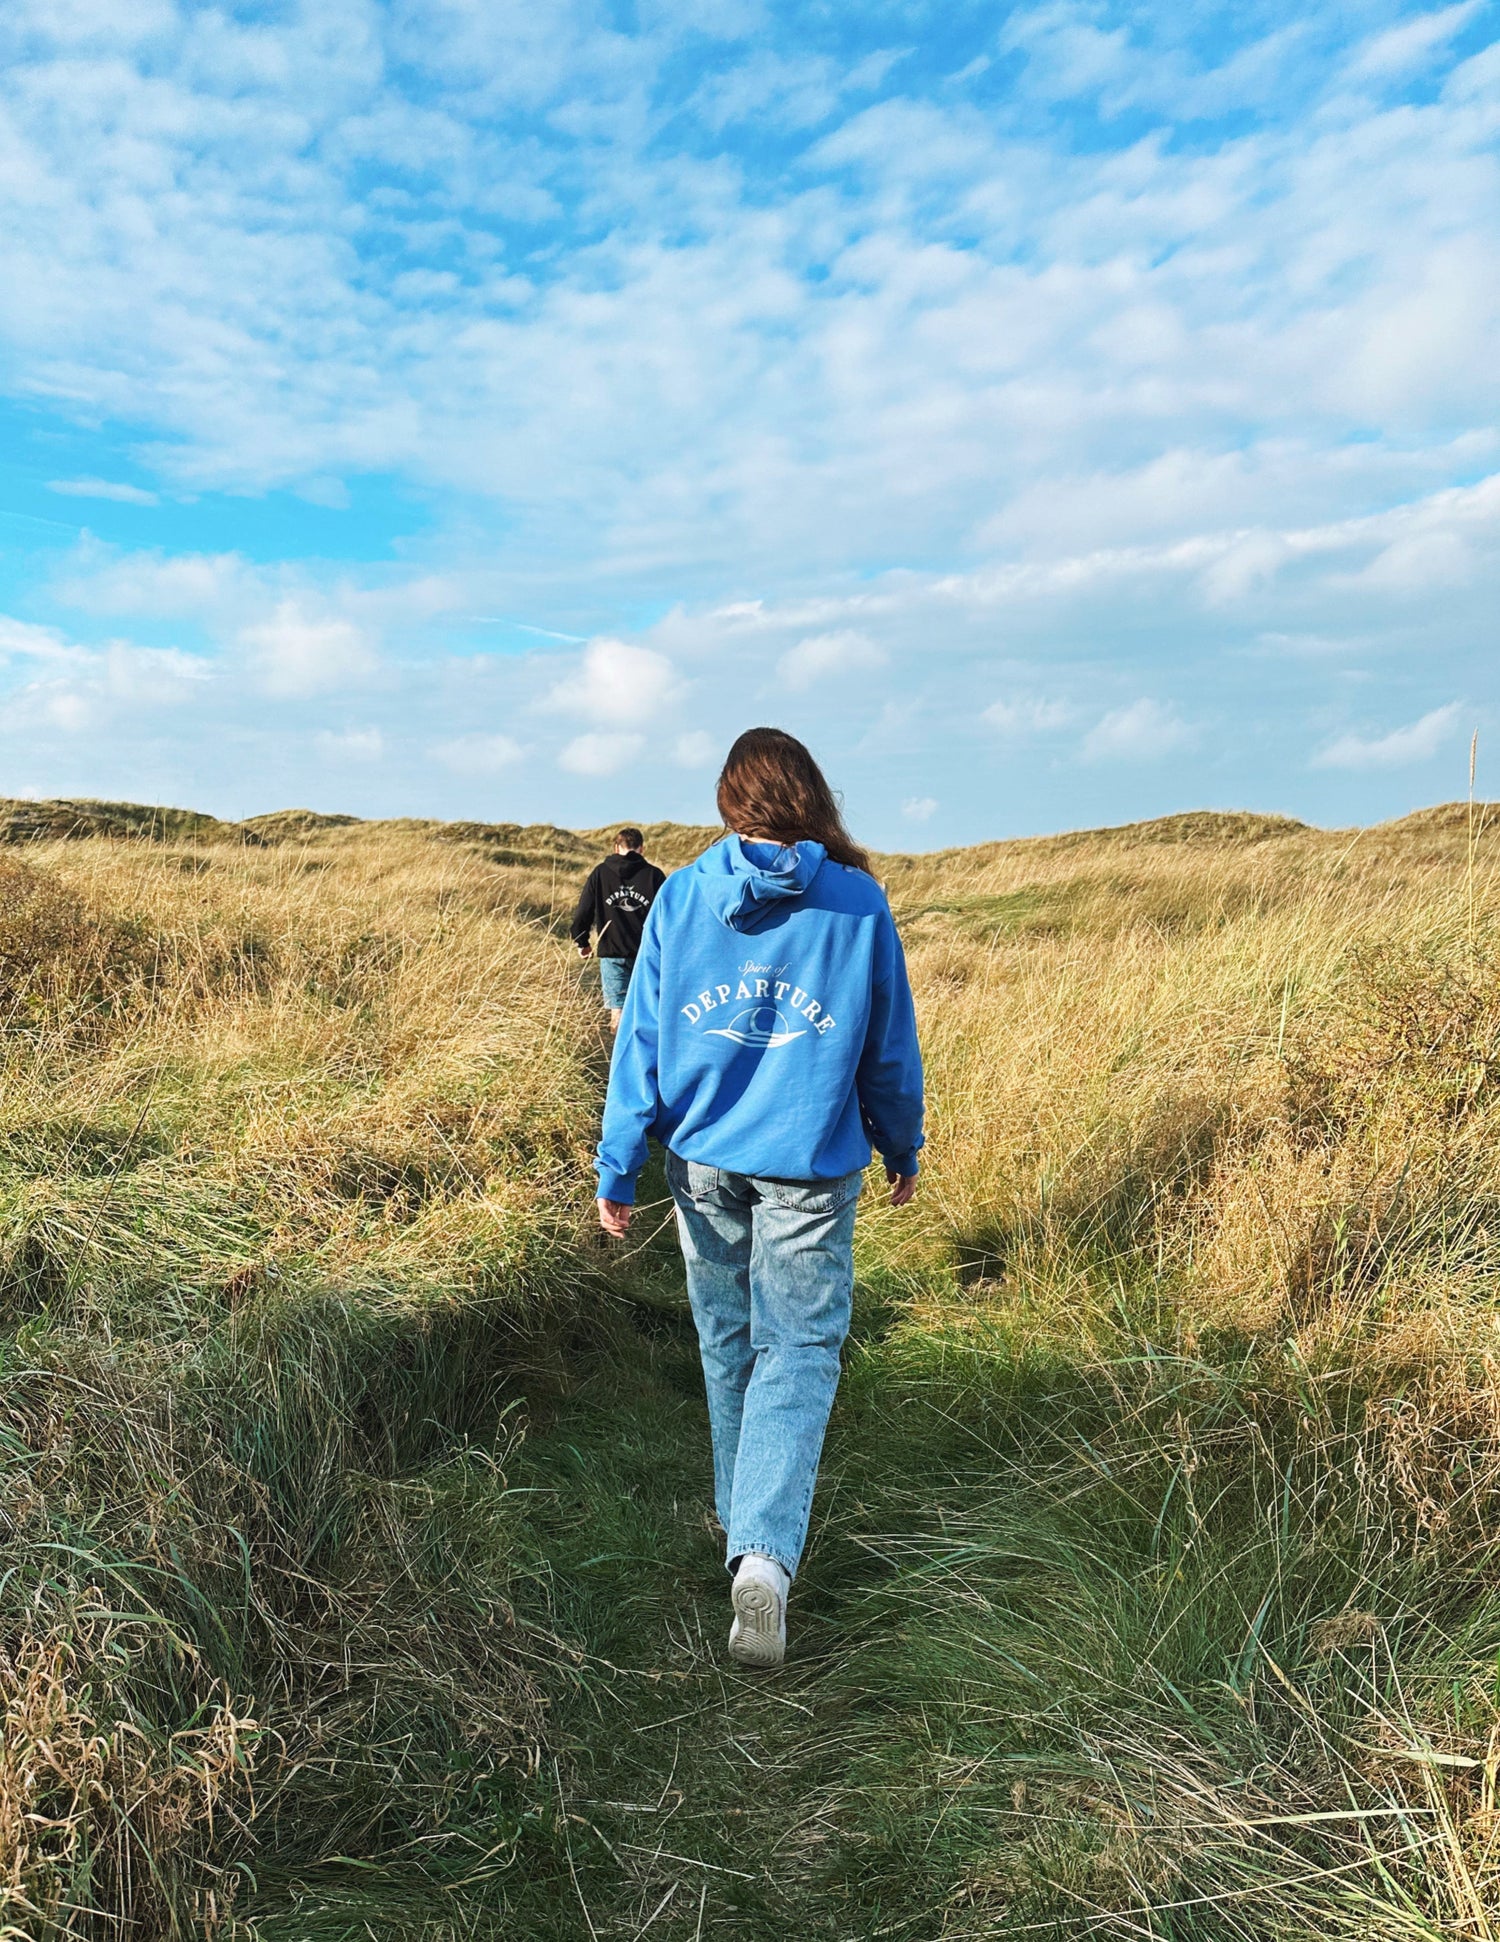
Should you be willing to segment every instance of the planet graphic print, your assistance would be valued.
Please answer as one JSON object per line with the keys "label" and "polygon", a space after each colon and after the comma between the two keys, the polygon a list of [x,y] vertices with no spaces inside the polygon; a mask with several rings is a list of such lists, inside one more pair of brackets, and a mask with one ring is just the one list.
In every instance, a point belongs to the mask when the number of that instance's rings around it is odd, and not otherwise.
{"label": "planet graphic print", "polygon": [[740,1045],[761,1048],[781,1046],[806,1034],[804,1030],[792,1030],[787,1019],[773,1006],[763,1004],[745,1009],[738,1014],[727,1027],[710,1029],[707,1035],[722,1036]]}

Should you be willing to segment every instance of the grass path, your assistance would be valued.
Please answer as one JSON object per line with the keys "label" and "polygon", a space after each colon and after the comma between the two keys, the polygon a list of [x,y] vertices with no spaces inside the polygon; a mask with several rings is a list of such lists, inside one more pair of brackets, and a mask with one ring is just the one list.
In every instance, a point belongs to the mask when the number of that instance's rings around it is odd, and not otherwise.
{"label": "grass path", "polygon": [[[554,1718],[556,1816],[505,1880],[516,1932],[537,1937],[755,1937],[857,1942],[872,1937],[1080,1934],[1078,1902],[985,1869],[985,1858],[1034,1835],[1033,1817],[1018,1810],[1036,1761],[1034,1695],[1019,1733],[998,1672],[1006,1649],[1036,1656],[1035,1621],[1011,1610],[1007,1586],[1068,1549],[1040,1477],[1026,1510],[1034,1525],[1011,1551],[946,1530],[956,1506],[994,1506],[998,1468],[981,1412],[954,1416],[955,1393],[911,1380],[887,1354],[885,1314],[864,1290],[825,1456],[810,1543],[793,1597],[789,1662],[774,1676],[742,1672],[727,1659],[728,1581],[709,1518],[709,1439],[694,1335],[669,1270],[649,1307],[629,1303],[607,1344],[571,1361],[568,1388],[538,1406],[511,1483],[536,1493],[529,1519],[555,1625],[586,1653],[577,1688]],[[974,1896],[990,1904],[1002,1885],[1008,1909],[962,1918]]]}
{"label": "grass path", "polygon": [[933,1933],[912,1919],[910,1868],[869,1867],[878,1832],[846,1825],[844,1793],[870,1737],[871,1718],[899,1697],[860,1677],[861,1594],[888,1569],[849,1534],[867,1521],[853,1479],[867,1458],[855,1395],[836,1419],[808,1558],[794,1597],[791,1658],[777,1675],[746,1674],[727,1660],[728,1580],[709,1521],[709,1441],[696,1346],[684,1299],[674,1309],[665,1283],[652,1307],[626,1301],[593,1346],[567,1355],[565,1379],[529,1378],[525,1439],[506,1456],[506,1487],[523,1499],[536,1616],[580,1649],[580,1667],[552,1717],[548,1768],[534,1777],[529,1805],[500,1830],[511,1837],[505,1866],[443,1889],[400,1868],[304,1881],[255,1931],[264,1942],[352,1942],[372,1934],[405,1942],[491,1942],[500,1935],[556,1942],[631,1937],[859,1938]]}
{"label": "grass path", "polygon": [[568,1817],[562,1841],[566,1880],[553,1879],[530,1910],[536,1935],[852,1936],[869,1934],[879,1906],[844,1911],[843,1846],[829,1819],[850,1711],[850,1647],[839,1614],[860,1564],[832,1534],[826,1508],[794,1600],[791,1660],[779,1675],[756,1677],[727,1659],[728,1581],[709,1518],[708,1434],[694,1339],[686,1316],[651,1318],[638,1311],[607,1349],[592,1354],[549,1425],[529,1440],[515,1478],[544,1493],[534,1514],[560,1624],[589,1654],[579,1689],[556,1722],[560,1757],[555,1777]]}
{"label": "grass path", "polygon": [[[1379,1785],[1356,1800],[1333,1752],[1343,1720],[1361,1736],[1391,1690],[1367,1649],[1340,1658],[1309,1644],[1308,1612],[1341,1606],[1355,1583],[1321,1553],[1269,1532],[1236,1479],[1219,1498],[1211,1459],[1186,1478],[1156,1457],[1129,1477],[1103,1475],[1090,1447],[1120,1429],[1065,1363],[1027,1369],[1000,1355],[944,1366],[909,1360],[899,1331],[865,1290],[829,1439],[809,1549],[793,1597],[789,1662],[777,1676],[742,1673],[727,1660],[728,1584],[708,1521],[708,1436],[695,1343],[685,1310],[629,1313],[531,1437],[514,1479],[539,1492],[533,1513],[558,1624],[588,1655],[578,1689],[558,1716],[550,1862],[509,1883],[517,1932],[540,1938],[735,1937],[841,1942],[1140,1936],[1175,1942],[1365,1935],[1428,1942],[1457,1931],[1405,1859],[1450,1842],[1445,1813],[1384,1807]],[[1400,1589],[1365,1577],[1362,1593],[1397,1604]]]}
{"label": "grass path", "polygon": [[[1256,1403],[1232,1372],[1152,1348],[1101,1371],[999,1339],[948,1338],[911,1326],[862,1286],[792,1613],[789,1663],[775,1676],[742,1672],[727,1659],[728,1583],[710,1521],[709,1439],[695,1341],[674,1256],[663,1239],[617,1304],[522,1379],[495,1446],[501,1487],[516,1509],[508,1595],[577,1654],[556,1692],[542,1768],[475,1804],[472,1869],[431,1874],[405,1861],[301,1885],[253,1930],[257,1942],[624,1942],[624,1938],[765,1938],[767,1942],[1000,1942],[1000,1938],[1146,1937],[1156,1942],[1289,1942],[1306,1936],[1432,1942],[1455,1933],[1442,1876],[1421,1874],[1430,1845],[1451,1840],[1444,1816],[1344,1761],[1341,1734],[1363,1742],[1395,1690],[1363,1635],[1343,1654],[1318,1644],[1317,1623],[1352,1600],[1412,1611],[1404,1564],[1331,1555],[1314,1518],[1300,1531],[1288,1473],[1246,1454]],[[1457,1670],[1490,1646],[1492,1618],[1478,1608],[1444,1630],[1444,1660]]]}
{"label": "grass path", "polygon": [[[1285,1942],[1313,1936],[1431,1942],[1457,1932],[1414,1882],[1384,1832],[1417,1857],[1443,1827],[1354,1796],[1329,1762],[1329,1730],[1381,1700],[1368,1650],[1340,1661],[1306,1648],[1308,1610],[1338,1609],[1349,1591],[1323,1561],[1264,1531],[1240,1491],[1218,1498],[1209,1458],[1189,1481],[1156,1455],[1123,1475],[1101,1460],[1111,1407],[1063,1362],[1031,1367],[998,1353],[913,1360],[912,1341],[863,1290],[792,1613],[790,1660],[778,1675],[745,1674],[727,1661],[728,1583],[708,1521],[709,1439],[695,1345],[681,1292],[663,1273],[526,1384],[524,1439],[504,1455],[504,1489],[520,1506],[521,1606],[577,1650],[576,1670],[553,1706],[545,1765],[474,1818],[472,1869],[433,1875],[405,1862],[302,1882],[256,1923],[256,1942],[620,1942],[624,1938],[795,1938],[795,1942],[985,1942],[989,1938],[1149,1937],[1161,1942]],[[1137,1422],[1137,1447],[1159,1452],[1158,1426]],[[1165,1363],[1156,1413],[1178,1408]],[[1302,1682],[1294,1705],[1277,1680]]]}

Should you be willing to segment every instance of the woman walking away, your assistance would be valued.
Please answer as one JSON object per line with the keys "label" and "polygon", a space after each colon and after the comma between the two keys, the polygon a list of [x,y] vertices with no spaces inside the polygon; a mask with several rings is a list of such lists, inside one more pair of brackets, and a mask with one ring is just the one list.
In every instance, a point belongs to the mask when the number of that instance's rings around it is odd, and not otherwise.
{"label": "woman walking away", "polygon": [[898,1207],[913,1198],[922,1133],[922,1074],[905,961],[886,900],[810,751],[783,731],[757,727],[734,742],[718,784],[718,810],[730,834],[664,883],[648,916],[615,1047],[598,1158],[600,1220],[609,1234],[624,1236],[650,1133],[663,1142],[706,1381],[717,1513],[726,1533],[734,1615],[728,1650],[743,1665],[774,1666],[784,1658],[786,1598],[806,1537],[816,1473],[851,1314],[855,1204],[874,1142]]}

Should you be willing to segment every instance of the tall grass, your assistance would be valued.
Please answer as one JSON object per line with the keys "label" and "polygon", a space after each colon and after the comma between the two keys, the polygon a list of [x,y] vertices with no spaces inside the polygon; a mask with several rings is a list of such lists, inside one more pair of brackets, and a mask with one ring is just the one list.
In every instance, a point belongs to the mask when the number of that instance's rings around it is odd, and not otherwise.
{"label": "tall grass", "polygon": [[7,1010],[0,1178],[0,1440],[9,1564],[0,1580],[0,1679],[8,1717],[0,1831],[0,1904],[15,1936],[213,1933],[231,1921],[257,1852],[309,1860],[413,1846],[439,1855],[460,1804],[468,1855],[476,1795],[505,1799],[537,1761],[545,1685],[567,1652],[516,1614],[509,1596],[519,1512],[496,1451],[499,1385],[589,1283],[575,1193],[597,1087],[600,1041],[573,979],[562,977],[546,925],[522,914],[533,879],[504,883],[469,850],[387,832],[373,846],[335,828],[299,844],[173,848],[83,840],[7,863],[0,947]]}
{"label": "tall grass", "polygon": [[[0,873],[0,1453],[7,1546],[0,1572],[0,1937],[583,1936],[1489,1937],[1500,1926],[1497,1246],[1500,1019],[1493,836],[1466,804],[1366,833],[1214,817],[883,863],[917,984],[932,1095],[931,1162],[915,1209],[861,1214],[859,1319],[794,1612],[794,1662],[778,1685],[725,1673],[700,1408],[676,1268],[649,1206],[629,1250],[607,1251],[590,1228],[588,1161],[607,1051],[597,1006],[560,933],[594,838],[518,826],[360,825],[293,813],[248,824],[71,804],[19,809]],[[659,831],[652,843],[679,862],[707,832]]]}
{"label": "tall grass", "polygon": [[[1489,1936],[1500,1919],[1494,1831],[1500,1605],[1492,1593],[1500,1477],[1494,1289],[1500,1015],[1493,864],[1471,871],[1463,812],[1361,837],[1295,833],[1236,843],[1044,845],[904,870],[894,881],[909,917],[936,1109],[936,1165],[918,1224],[868,1223],[869,1272],[899,1307],[879,1350],[880,1394],[922,1395],[973,1444],[885,1546],[893,1572],[876,1594],[901,1620],[884,1682],[947,1747],[899,1790],[901,1830],[941,1822],[966,1851],[944,1934],[1005,1934],[1030,1919],[1097,1934]],[[853,1779],[856,1821],[891,1788],[879,1747]],[[954,1761],[963,1789],[946,1800],[938,1775]]]}

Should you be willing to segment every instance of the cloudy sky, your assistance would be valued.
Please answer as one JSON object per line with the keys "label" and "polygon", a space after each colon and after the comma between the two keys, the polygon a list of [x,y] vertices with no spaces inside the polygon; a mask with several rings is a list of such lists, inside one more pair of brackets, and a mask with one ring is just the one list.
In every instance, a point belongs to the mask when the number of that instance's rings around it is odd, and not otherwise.
{"label": "cloudy sky", "polygon": [[1469,734],[1480,730],[1480,782],[1500,794],[1500,0],[1124,4],[1122,0],[300,0],[216,7],[150,0],[7,0],[0,22],[0,794],[89,794],[245,813],[281,806],[588,823],[618,816],[710,819],[714,764],[739,727],[772,720],[812,740],[868,838],[906,848],[1209,806],[1276,808],[1328,823],[1365,821],[1464,793]]}

